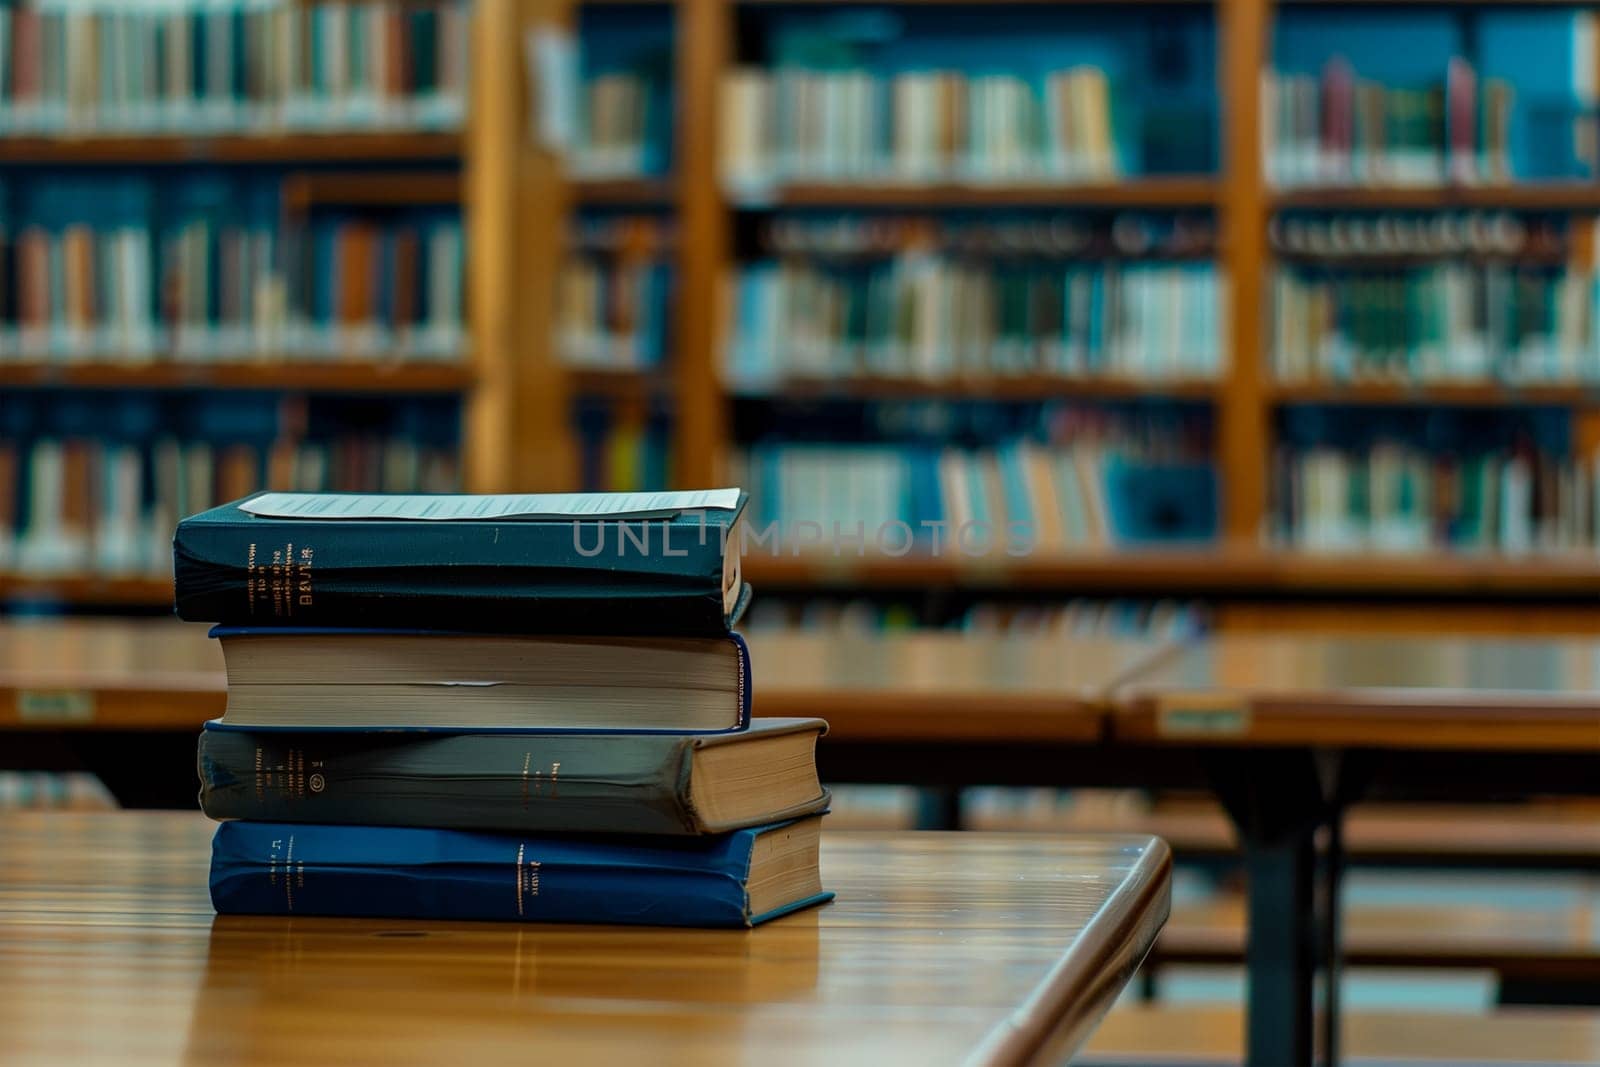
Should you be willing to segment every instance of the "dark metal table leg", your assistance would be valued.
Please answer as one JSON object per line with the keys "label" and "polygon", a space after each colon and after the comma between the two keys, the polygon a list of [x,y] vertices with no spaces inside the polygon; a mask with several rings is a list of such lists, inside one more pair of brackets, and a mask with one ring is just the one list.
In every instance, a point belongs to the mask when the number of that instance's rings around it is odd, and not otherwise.
{"label": "dark metal table leg", "polygon": [[962,789],[958,786],[933,786],[918,790],[916,822],[916,828],[920,830],[962,830]]}
{"label": "dark metal table leg", "polygon": [[1247,1064],[1251,1067],[1308,1067],[1313,1062],[1316,964],[1324,940],[1314,893],[1316,882],[1316,833],[1330,807],[1311,753],[1297,750],[1218,751],[1205,760],[1213,787],[1237,827],[1248,876],[1247,1011]]}
{"label": "dark metal table leg", "polygon": [[1247,1063],[1252,1067],[1281,1067],[1312,1063],[1313,1013],[1316,934],[1313,903],[1314,849],[1311,828],[1271,841],[1245,842],[1244,852],[1249,881],[1247,1032]]}
{"label": "dark metal table leg", "polygon": [[1344,862],[1342,828],[1343,808],[1336,803],[1326,815],[1326,838],[1323,861],[1321,952],[1323,967],[1324,995],[1321,1042],[1321,1060],[1330,1067],[1339,1063],[1339,1035],[1342,964],[1341,884]]}

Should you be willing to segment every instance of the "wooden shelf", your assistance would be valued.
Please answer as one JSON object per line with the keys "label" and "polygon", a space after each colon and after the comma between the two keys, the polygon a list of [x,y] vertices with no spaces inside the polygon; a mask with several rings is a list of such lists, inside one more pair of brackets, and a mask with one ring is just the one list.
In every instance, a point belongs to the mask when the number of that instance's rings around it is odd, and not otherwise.
{"label": "wooden shelf", "polygon": [[71,576],[45,577],[0,573],[0,602],[23,600],[58,601],[74,605],[100,605],[124,607],[170,607],[173,602],[173,584],[171,578],[117,578],[90,576]]}
{"label": "wooden shelf", "polygon": [[449,160],[461,157],[462,137],[454,133],[330,132],[314,133],[207,136],[152,135],[148,136],[7,137],[4,145],[8,164],[242,163],[350,161],[359,160]]}
{"label": "wooden shelf", "polygon": [[1464,263],[1479,266],[1499,266],[1557,268],[1567,266],[1574,261],[1571,253],[1540,251],[1493,252],[1473,251],[1448,251],[1392,253],[1335,254],[1280,250],[1273,250],[1272,256],[1278,263],[1308,266],[1323,270],[1393,270],[1437,266],[1443,263]]}
{"label": "wooden shelf", "polygon": [[1359,382],[1352,383],[1277,384],[1269,387],[1268,395],[1273,402],[1282,405],[1326,404],[1331,405],[1431,405],[1481,407],[1555,406],[1581,408],[1600,406],[1600,385],[1557,384],[1449,383],[1444,382],[1410,383]]}
{"label": "wooden shelf", "polygon": [[789,378],[769,389],[729,389],[730,395],[739,399],[781,400],[919,398],[960,400],[969,399],[1032,401],[1081,398],[1114,399],[1146,397],[1214,402],[1221,387],[1218,381],[1199,379],[1144,379],[1097,377],[1077,378],[1042,374],[1008,377],[931,379],[867,377],[817,379]]}
{"label": "wooden shelf", "polygon": [[[1600,594],[1600,552],[1522,557],[1457,554],[1418,556],[1361,554],[1325,555],[1269,550],[1126,550],[1017,558],[902,557],[812,554],[772,556],[758,547],[744,557],[744,576],[760,590],[915,592],[950,588],[1071,594],[1220,597],[1311,595],[1335,599],[1433,597],[1456,600],[1499,600],[1525,598],[1591,601]],[[172,584],[166,579],[77,576],[42,577],[0,573],[0,600],[46,599],[78,604],[159,607],[172,603]]]}
{"label": "wooden shelf", "polygon": [[939,558],[811,555],[773,557],[757,549],[744,557],[744,574],[757,589],[815,588],[917,591],[943,587],[1073,593],[1221,596],[1312,594],[1326,596],[1492,598],[1538,597],[1591,598],[1600,594],[1600,553],[1526,557],[1456,554],[1417,555],[1316,555],[1302,552],[1222,548],[1154,551],[1131,550],[1009,558],[1001,556],[972,559],[955,554]]}
{"label": "wooden shelf", "polygon": [[1122,182],[1098,184],[1031,183],[1027,184],[793,183],[776,186],[760,195],[740,196],[737,191],[728,195],[736,208],[743,211],[793,207],[936,208],[1031,206],[1064,208],[1138,206],[1163,207],[1212,207],[1217,199],[1219,182],[1206,176],[1183,177],[1130,179]]}
{"label": "wooden shelf", "polygon": [[[885,0],[889,6],[911,5],[964,6],[988,9],[998,6],[1025,6],[1044,5],[1059,7],[1182,6],[1211,5],[1216,0]],[[733,0],[737,4],[757,7],[780,4],[796,6],[830,6],[859,3],[859,0]],[[1368,2],[1392,2],[1392,0],[1368,0]],[[608,2],[624,2],[624,0],[608,0]],[[1568,0],[1575,3],[1579,0]]]}
{"label": "wooden shelf", "polygon": [[570,183],[573,197],[580,205],[619,206],[634,206],[654,208],[672,207],[677,201],[677,181],[670,177],[648,177],[644,178],[575,178]]}
{"label": "wooden shelf", "polygon": [[154,362],[150,363],[0,364],[0,386],[18,388],[201,389],[299,390],[341,392],[452,392],[467,389],[474,380],[473,368],[466,363],[285,362],[235,363]]}
{"label": "wooden shelf", "polygon": [[334,173],[312,172],[291,175],[284,180],[282,187],[282,201],[286,210],[303,214],[316,206],[448,206],[461,204],[461,176],[454,172],[387,173]]}
{"label": "wooden shelf", "polygon": [[1533,210],[1600,210],[1600,182],[1552,182],[1483,186],[1400,187],[1325,187],[1284,189],[1270,194],[1274,208],[1356,209],[1411,208],[1419,209],[1458,208],[1495,208]]}

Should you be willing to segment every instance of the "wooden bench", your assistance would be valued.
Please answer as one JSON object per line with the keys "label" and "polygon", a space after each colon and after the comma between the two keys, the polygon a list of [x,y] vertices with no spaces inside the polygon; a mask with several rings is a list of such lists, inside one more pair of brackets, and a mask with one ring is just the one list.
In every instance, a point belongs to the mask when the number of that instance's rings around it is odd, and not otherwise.
{"label": "wooden bench", "polygon": [[[1517,804],[1453,805],[1358,805],[1351,810],[1345,821],[1345,848],[1348,861],[1356,865],[1480,866],[1545,867],[1578,870],[1600,869],[1600,803],[1586,799],[1564,799]],[[1064,832],[1134,832],[1155,834],[1166,839],[1180,861],[1223,859],[1238,856],[1238,841],[1232,824],[1214,802],[1198,798],[1159,802],[1150,810],[1100,803],[1039,816],[1007,817],[969,811],[966,825],[971,829]]]}
{"label": "wooden bench", "polygon": [[[1518,1067],[1587,1067],[1600,1062],[1600,1013],[1563,1009],[1501,1009],[1487,1015],[1345,1012],[1341,1029],[1343,1062],[1351,1067],[1415,1067],[1426,1064],[1478,1067],[1501,1063]],[[1160,1064],[1199,1067],[1240,1064],[1243,1054],[1245,1022],[1240,1008],[1123,1004],[1111,1011],[1075,1062],[1083,1067],[1153,1067]]]}
{"label": "wooden bench", "polygon": [[[1426,905],[1411,900],[1397,903],[1348,903],[1343,915],[1344,961],[1351,966],[1482,969],[1496,973],[1505,992],[1561,985],[1600,990],[1600,893],[1579,891],[1578,900],[1565,907],[1516,907],[1457,901]],[[1178,902],[1149,960],[1154,964],[1239,964],[1244,961],[1246,910],[1244,895],[1233,890],[1202,901]]]}

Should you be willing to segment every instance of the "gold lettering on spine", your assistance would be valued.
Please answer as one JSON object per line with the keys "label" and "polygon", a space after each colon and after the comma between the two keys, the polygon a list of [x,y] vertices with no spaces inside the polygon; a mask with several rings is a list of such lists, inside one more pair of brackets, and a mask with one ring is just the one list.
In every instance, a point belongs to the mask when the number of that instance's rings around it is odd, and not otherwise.
{"label": "gold lettering on spine", "polygon": [[302,546],[295,567],[295,604],[302,608],[313,607],[314,597],[312,580],[313,552],[312,546]]}
{"label": "gold lettering on spine", "polygon": [[553,760],[548,770],[533,771],[530,776],[531,752],[525,754],[522,776],[523,804],[526,808],[530,794],[530,781],[532,795],[540,795],[545,781],[549,781],[552,787],[550,794],[552,798],[558,797],[558,777],[561,763]]}
{"label": "gold lettering on spine", "polygon": [[260,593],[259,585],[260,581],[257,565],[257,545],[253,541],[248,547],[246,568],[247,572],[246,585],[247,607],[249,615],[255,613],[256,600]]}
{"label": "gold lettering on spine", "polygon": [[[293,888],[291,874],[294,870],[293,849],[295,837],[291,835],[288,840],[285,862],[285,875],[284,882],[287,910],[292,912],[294,908],[293,899]],[[300,884],[303,886],[304,871],[302,863],[298,872]]]}
{"label": "gold lettering on spine", "polygon": [[[314,590],[313,577],[314,551],[311,546],[302,545],[297,549],[292,541],[279,548],[273,548],[270,566],[250,565],[253,572],[262,573],[253,583],[254,595],[271,602],[273,614],[280,617],[293,617],[297,608],[308,608],[314,606]],[[252,561],[256,549],[252,546]]]}
{"label": "gold lettering on spine", "polygon": [[522,869],[525,851],[525,844],[519,844],[514,869],[514,874],[516,881],[516,895],[517,913],[520,918],[524,915],[523,884]]}
{"label": "gold lettering on spine", "polygon": [[514,870],[516,882],[517,915],[522,918],[525,914],[525,896],[538,897],[540,890],[540,877],[541,863],[536,860],[525,860],[525,843],[519,843]]}

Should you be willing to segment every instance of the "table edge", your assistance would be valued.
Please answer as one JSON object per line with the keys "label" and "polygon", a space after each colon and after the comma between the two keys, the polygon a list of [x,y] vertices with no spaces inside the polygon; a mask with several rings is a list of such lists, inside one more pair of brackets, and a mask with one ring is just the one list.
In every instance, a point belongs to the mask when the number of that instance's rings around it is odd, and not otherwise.
{"label": "table edge", "polygon": [[1119,887],[1107,899],[1076,940],[1043,977],[1024,1002],[988,1032],[966,1062],[975,1067],[1066,1061],[1089,1036],[1151,949],[1170,912],[1172,852],[1160,837],[1150,837],[1146,848]]}

